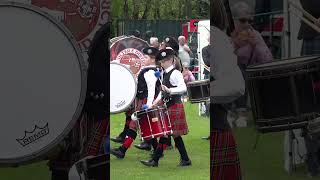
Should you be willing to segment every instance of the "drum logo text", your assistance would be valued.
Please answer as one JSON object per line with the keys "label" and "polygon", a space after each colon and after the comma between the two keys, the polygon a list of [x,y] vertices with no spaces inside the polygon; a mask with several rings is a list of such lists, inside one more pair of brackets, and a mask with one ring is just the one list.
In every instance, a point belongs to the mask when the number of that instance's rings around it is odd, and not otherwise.
{"label": "drum logo text", "polygon": [[30,131],[25,131],[24,133],[24,137],[20,139],[16,139],[18,143],[19,143],[24,147],[31,143],[32,143],[41,138],[49,134],[49,130],[48,123],[43,127],[41,128],[36,125],[35,126],[33,130],[34,131],[28,132]]}
{"label": "drum logo text", "polygon": [[125,105],[126,101],[124,100],[122,101],[117,104],[116,105],[117,109],[118,108],[122,106]]}
{"label": "drum logo text", "polygon": [[130,65],[130,69],[133,73],[134,74],[138,73],[138,72],[142,66],[144,66],[145,61],[145,57],[144,57],[143,53],[138,50],[134,48],[128,48],[123,50],[119,53],[118,54],[116,58],[116,61],[120,62],[121,64],[125,64]]}
{"label": "drum logo text", "polygon": [[152,122],[158,122],[158,118],[156,117],[154,118],[152,118]]}

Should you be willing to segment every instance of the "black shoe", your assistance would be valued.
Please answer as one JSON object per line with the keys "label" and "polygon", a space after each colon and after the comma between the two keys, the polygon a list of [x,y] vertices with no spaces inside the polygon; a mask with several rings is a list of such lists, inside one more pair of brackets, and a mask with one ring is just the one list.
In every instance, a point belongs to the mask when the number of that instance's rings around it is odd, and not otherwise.
{"label": "black shoe", "polygon": [[169,146],[168,147],[167,145],[166,150],[170,150],[174,148],[173,147],[172,145]]}
{"label": "black shoe", "polygon": [[201,139],[205,140],[209,140],[210,138],[210,136],[206,137],[202,137]]}
{"label": "black shoe", "polygon": [[146,166],[151,167],[158,167],[158,162],[154,161],[156,160],[151,159],[149,160],[141,160],[140,162]]}
{"label": "black shoe", "polygon": [[180,160],[180,162],[178,166],[190,166],[192,164],[190,158],[188,161],[182,160]]}
{"label": "black shoe", "polygon": [[125,157],[125,153],[124,153],[118,148],[113,148],[115,149],[111,149],[110,152],[110,153],[120,159],[123,159]]}
{"label": "black shoe", "polygon": [[145,142],[142,142],[139,144],[134,145],[135,147],[141,150],[145,150],[150,151],[151,149],[151,145]]}
{"label": "black shoe", "polygon": [[118,137],[113,137],[109,139],[112,141],[118,143],[123,143],[125,138],[124,138],[120,136],[116,136]]}

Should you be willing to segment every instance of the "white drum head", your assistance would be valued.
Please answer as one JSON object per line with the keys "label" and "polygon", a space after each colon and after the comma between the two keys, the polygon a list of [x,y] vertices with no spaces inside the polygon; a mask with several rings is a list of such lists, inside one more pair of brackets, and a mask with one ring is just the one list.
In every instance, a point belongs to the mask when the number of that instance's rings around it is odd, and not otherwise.
{"label": "white drum head", "polygon": [[130,69],[124,65],[116,63],[110,63],[110,113],[118,113],[122,112],[128,108],[132,103],[136,95],[137,87],[136,79]]}
{"label": "white drum head", "polygon": [[43,156],[59,143],[70,131],[79,117],[83,106],[86,90],[86,72],[83,60],[79,49],[70,32],[62,25],[50,16],[44,13],[38,8],[24,4],[10,3],[0,3],[0,14],[1,30],[0,37],[1,41],[0,46],[1,51],[0,82],[1,86],[0,91],[0,139],[1,143],[0,158],[0,165],[22,164],[39,159]]}

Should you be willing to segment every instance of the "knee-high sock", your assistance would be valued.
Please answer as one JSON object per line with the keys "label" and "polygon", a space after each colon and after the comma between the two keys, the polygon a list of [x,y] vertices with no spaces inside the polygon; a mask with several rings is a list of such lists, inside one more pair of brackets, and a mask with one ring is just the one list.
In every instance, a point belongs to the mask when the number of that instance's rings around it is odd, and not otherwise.
{"label": "knee-high sock", "polygon": [[180,154],[182,160],[188,161],[189,159],[185,146],[183,140],[181,136],[177,136],[179,137],[174,138],[175,144]]}
{"label": "knee-high sock", "polygon": [[131,145],[135,139],[137,135],[137,134],[134,130],[130,129],[129,129],[127,133],[127,137],[126,135],[124,142],[120,148],[120,149],[124,154],[126,151]]}
{"label": "knee-high sock", "polygon": [[125,138],[126,135],[129,129],[129,125],[131,120],[131,117],[127,115],[126,116],[126,120],[125,125],[122,132],[119,134],[119,137]]}
{"label": "knee-high sock", "polygon": [[167,146],[168,142],[168,138],[166,137],[160,137],[160,139],[157,147],[155,151],[154,155],[152,159],[157,162],[158,162],[163,153]]}
{"label": "knee-high sock", "polygon": [[168,139],[167,145],[169,146],[173,146],[172,145],[171,137],[173,136],[169,136]]}
{"label": "knee-high sock", "polygon": [[156,150],[158,145],[157,139],[155,138],[151,138],[153,139],[148,140],[148,144],[149,142],[152,146],[154,150]]}

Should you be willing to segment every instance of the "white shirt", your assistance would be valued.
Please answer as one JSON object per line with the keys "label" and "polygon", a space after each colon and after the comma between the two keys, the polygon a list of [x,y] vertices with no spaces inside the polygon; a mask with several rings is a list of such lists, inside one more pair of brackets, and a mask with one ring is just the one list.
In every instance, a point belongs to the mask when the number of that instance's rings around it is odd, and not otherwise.
{"label": "white shirt", "polygon": [[188,63],[189,66],[190,64],[190,57],[189,53],[185,50],[185,47],[189,47],[186,45],[181,46],[179,43],[179,55],[178,55],[182,62],[183,64],[184,62]]}
{"label": "white shirt", "polygon": [[[147,100],[147,104],[150,108],[151,107],[154,99],[155,94],[155,90],[156,84],[158,78],[155,75],[155,71],[151,69],[149,70],[148,71],[144,73],[144,77],[147,85],[148,93]],[[149,65],[151,66],[146,66],[143,68],[152,67],[157,67],[153,65]]]}
{"label": "white shirt", "polygon": [[[186,84],[185,84],[182,73],[179,71],[175,69],[171,74],[171,75],[169,80],[172,85],[177,87],[168,88],[170,89],[170,95],[176,95],[185,93],[187,90]],[[171,71],[174,67],[174,65],[172,65],[163,71],[165,71],[167,73]],[[161,91],[156,99],[157,100],[158,100],[162,97],[162,93]],[[163,74],[162,75],[163,77]]]}
{"label": "white shirt", "polygon": [[213,51],[212,56],[210,56],[211,75],[216,79],[210,82],[210,95],[213,102],[219,104],[229,103],[235,100],[239,97],[244,94],[245,88],[245,83],[241,72],[237,64],[237,57],[232,50],[234,49],[228,36],[222,31],[215,27],[211,26],[211,36],[213,39],[211,44],[210,51]]}

